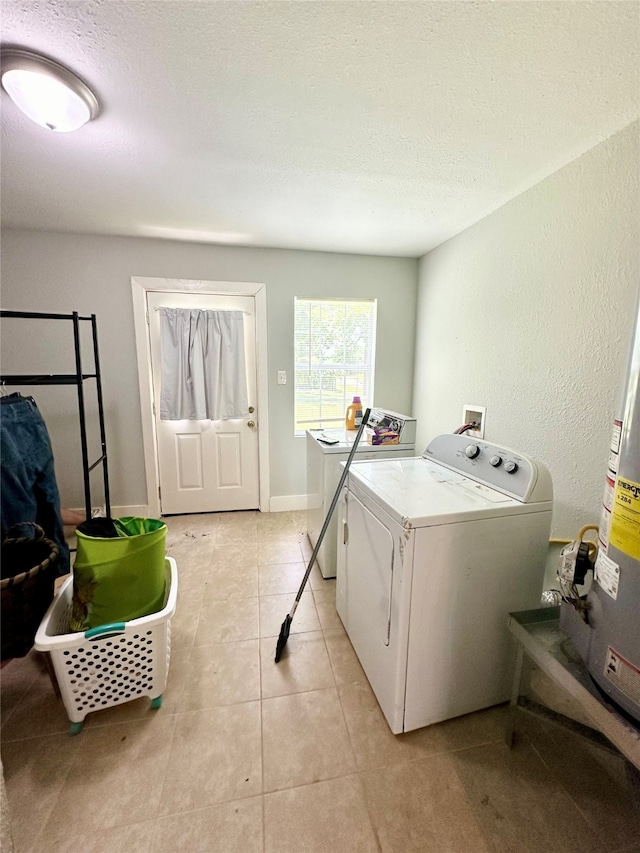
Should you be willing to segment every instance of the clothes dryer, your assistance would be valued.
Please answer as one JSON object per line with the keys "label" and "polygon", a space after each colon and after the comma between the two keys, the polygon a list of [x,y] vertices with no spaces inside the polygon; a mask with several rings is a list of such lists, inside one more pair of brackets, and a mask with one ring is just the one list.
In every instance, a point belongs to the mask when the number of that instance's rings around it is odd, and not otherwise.
{"label": "clothes dryer", "polygon": [[417,458],[353,462],[339,506],[336,607],[392,732],[398,734],[500,703],[509,699],[515,653],[507,626],[508,613],[540,606],[552,511],[552,482],[547,468],[521,453],[461,435],[440,435]]}

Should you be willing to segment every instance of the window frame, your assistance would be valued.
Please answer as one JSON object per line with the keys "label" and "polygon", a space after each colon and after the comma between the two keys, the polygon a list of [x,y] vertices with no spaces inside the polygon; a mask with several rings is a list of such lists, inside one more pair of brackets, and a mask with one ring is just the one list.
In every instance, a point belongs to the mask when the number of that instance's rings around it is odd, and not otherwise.
{"label": "window frame", "polygon": [[[294,436],[304,436],[307,429],[337,429],[344,425],[344,415],[355,394],[361,397],[364,406],[372,406],[374,398],[378,300],[374,297],[323,297],[295,296],[294,301]],[[302,333],[299,314],[299,306],[308,302],[310,312],[324,303],[343,306],[347,309],[349,305],[369,306],[369,313],[366,319],[367,328],[363,342],[369,359],[348,362],[344,356],[342,361],[313,362],[310,352],[308,362],[301,362],[298,357],[299,347],[299,337]],[[336,401],[326,404],[334,407],[332,415],[322,420],[322,389],[319,389],[320,398],[317,402],[319,409],[317,419],[303,421],[301,417],[299,396],[302,390],[299,381],[299,373],[304,370],[315,371],[321,374],[320,383],[326,378],[330,378],[332,373],[343,373],[344,385],[341,392],[344,402],[340,402],[340,415],[335,412]],[[322,324],[317,322],[308,322],[308,349],[312,348],[312,338]],[[354,386],[348,387],[349,372],[352,378],[358,374],[363,374],[360,387],[354,390]],[[343,337],[348,325],[345,321],[343,328]]]}

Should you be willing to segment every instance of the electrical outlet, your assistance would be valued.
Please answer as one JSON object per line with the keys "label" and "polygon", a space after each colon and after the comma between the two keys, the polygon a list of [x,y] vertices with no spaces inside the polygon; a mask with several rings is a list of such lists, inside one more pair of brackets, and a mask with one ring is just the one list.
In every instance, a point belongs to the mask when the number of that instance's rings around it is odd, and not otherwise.
{"label": "electrical outlet", "polygon": [[463,407],[463,415],[462,424],[475,423],[476,426],[467,430],[464,435],[477,438],[484,438],[486,414],[486,407],[480,406],[473,404],[465,404]]}
{"label": "electrical outlet", "polygon": [[277,373],[277,382],[279,385],[283,385],[287,383],[287,380],[286,371],[280,369]]}

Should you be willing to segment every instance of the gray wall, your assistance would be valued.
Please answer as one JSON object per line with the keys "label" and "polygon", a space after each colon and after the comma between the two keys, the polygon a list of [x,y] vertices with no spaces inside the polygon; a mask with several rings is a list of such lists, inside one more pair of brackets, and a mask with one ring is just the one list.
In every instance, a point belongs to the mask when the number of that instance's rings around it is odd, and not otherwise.
{"label": "gray wall", "polygon": [[487,406],[485,438],[526,452],[545,463],[552,473],[555,495],[553,530],[557,537],[572,537],[583,524],[599,522],[612,420],[618,412],[640,279],[639,125],[635,123],[541,182],[471,228],[432,251],[421,260],[413,411],[418,420],[419,446],[438,433],[451,431],[460,425],[464,403]]}
{"label": "gray wall", "polygon": [[[418,260],[306,252],[219,247],[137,238],[119,238],[4,229],[2,233],[2,308],[12,310],[96,313],[98,322],[113,504],[123,506],[146,504],[141,425],[130,280],[134,276],[262,282],[267,286],[271,496],[305,495],[305,440],[293,436],[293,313],[295,296],[377,297],[378,315],[375,404],[410,414],[413,373],[414,339]],[[23,320],[3,320],[2,372],[61,372],[72,369],[70,338],[52,323],[34,324]],[[54,447],[58,480],[64,505],[82,505],[76,402],[73,388],[40,388],[33,392],[44,413]],[[287,370],[288,385],[276,385],[276,370]]]}

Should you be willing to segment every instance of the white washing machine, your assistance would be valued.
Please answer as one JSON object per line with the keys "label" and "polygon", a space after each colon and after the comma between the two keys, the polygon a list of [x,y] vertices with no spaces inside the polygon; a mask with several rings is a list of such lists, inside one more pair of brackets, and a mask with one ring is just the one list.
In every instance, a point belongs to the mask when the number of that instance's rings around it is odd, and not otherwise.
{"label": "white washing machine", "polygon": [[[343,429],[328,429],[324,430],[306,430],[307,484],[307,531],[311,546],[315,547],[342,473],[340,463],[347,459],[357,433]],[[373,409],[368,423],[373,427],[387,426],[399,432],[401,443],[393,445],[372,445],[368,443],[366,431],[362,436],[354,460],[409,457],[415,456],[415,444],[416,422],[413,417],[381,409]],[[337,552],[337,520],[335,512],[331,519],[318,553],[316,562],[324,578],[334,578],[336,574]]]}
{"label": "white washing machine", "polygon": [[523,454],[462,435],[441,435],[434,439],[419,458],[352,462],[338,511],[338,561],[336,591],[337,610],[393,734],[402,733],[506,701],[510,695],[514,653],[507,626],[509,612],[540,607],[552,511],[552,481],[546,468]]}

